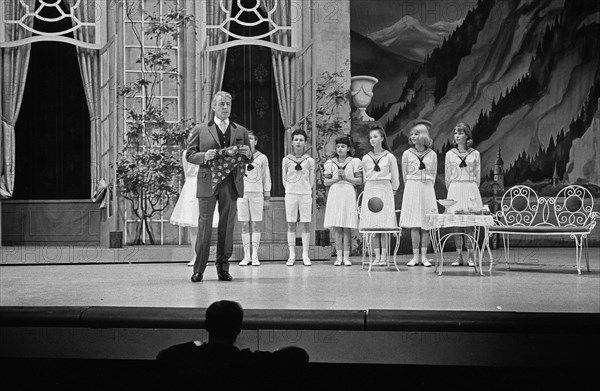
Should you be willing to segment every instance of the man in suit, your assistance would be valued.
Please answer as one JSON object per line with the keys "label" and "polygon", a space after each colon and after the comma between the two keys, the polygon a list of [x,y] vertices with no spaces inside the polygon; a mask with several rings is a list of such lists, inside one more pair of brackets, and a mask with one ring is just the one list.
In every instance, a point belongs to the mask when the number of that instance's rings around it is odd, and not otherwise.
{"label": "man in suit", "polygon": [[237,210],[237,198],[244,195],[243,168],[235,167],[216,187],[212,187],[211,161],[217,157],[219,150],[235,146],[240,146],[237,153],[242,153],[249,159],[251,155],[249,139],[246,128],[229,120],[231,109],[232,98],[229,93],[221,91],[214,95],[211,106],[215,114],[212,121],[195,126],[188,140],[186,160],[199,166],[197,181],[197,195],[199,207],[199,216],[196,246],[196,255],[193,273],[191,279],[193,283],[202,281],[209,255],[212,230],[212,218],[217,200],[219,214],[216,265],[218,279],[222,281],[231,281],[233,277],[229,273],[229,260],[233,251],[233,234]]}

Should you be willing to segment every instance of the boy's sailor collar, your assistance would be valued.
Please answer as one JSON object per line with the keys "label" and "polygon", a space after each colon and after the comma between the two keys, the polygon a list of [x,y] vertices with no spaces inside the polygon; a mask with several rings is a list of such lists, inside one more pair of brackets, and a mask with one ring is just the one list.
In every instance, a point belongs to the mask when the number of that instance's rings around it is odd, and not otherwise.
{"label": "boy's sailor collar", "polygon": [[289,159],[294,161],[295,162],[303,161],[309,158],[310,156],[305,153],[301,157],[297,158],[293,153],[291,153],[286,156]]}

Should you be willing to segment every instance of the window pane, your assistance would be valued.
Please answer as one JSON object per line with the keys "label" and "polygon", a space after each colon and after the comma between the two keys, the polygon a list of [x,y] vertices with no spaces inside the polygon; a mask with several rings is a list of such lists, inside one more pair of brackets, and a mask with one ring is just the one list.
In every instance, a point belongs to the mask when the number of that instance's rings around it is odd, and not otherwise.
{"label": "window pane", "polygon": [[141,0],[126,0],[124,7],[125,15],[125,19],[128,20],[133,20],[138,21],[142,20],[141,5]]}
{"label": "window pane", "polygon": [[141,56],[141,50],[138,48],[126,48],[126,70],[141,70],[141,65],[138,61],[140,60]]}
{"label": "window pane", "polygon": [[162,85],[163,93],[164,96],[172,96],[177,97],[178,95],[178,79],[176,74],[164,74]]}
{"label": "window pane", "polygon": [[177,8],[177,0],[162,0],[163,8],[163,14],[165,14],[176,8]]}
{"label": "window pane", "polygon": [[170,49],[172,50],[166,50],[167,54],[171,61],[171,67],[177,68],[178,66],[178,55],[177,57],[178,50],[174,49]]}
{"label": "window pane", "polygon": [[140,72],[126,72],[125,79],[126,84],[138,82],[136,81],[142,77],[142,73]]}
{"label": "window pane", "polygon": [[144,3],[144,9],[145,13],[156,16],[160,15],[159,0],[145,0]]}
{"label": "window pane", "polygon": [[126,98],[125,100],[126,108],[129,112],[129,110],[134,110],[139,113],[140,112],[141,112],[142,103],[142,99],[140,98]]}
{"label": "window pane", "polygon": [[167,121],[177,121],[178,119],[178,99],[174,98],[166,98],[164,99],[163,100],[163,107],[165,119]]}
{"label": "window pane", "polygon": [[177,39],[173,39],[173,37],[169,34],[164,37],[164,45],[166,46],[170,46],[175,48],[178,47],[178,43]]}
{"label": "window pane", "polygon": [[139,45],[138,39],[136,35],[136,32],[140,38],[143,33],[141,25],[141,23],[132,23],[128,22],[126,23],[125,24],[125,44],[128,45]]}

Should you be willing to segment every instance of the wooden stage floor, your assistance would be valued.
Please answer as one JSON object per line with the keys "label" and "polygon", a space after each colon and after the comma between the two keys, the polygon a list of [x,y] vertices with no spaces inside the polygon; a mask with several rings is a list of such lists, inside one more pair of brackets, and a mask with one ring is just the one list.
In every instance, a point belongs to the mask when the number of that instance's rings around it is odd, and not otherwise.
{"label": "wooden stage floor", "polygon": [[[215,300],[226,299],[239,301],[245,309],[296,309],[361,310],[368,309],[502,311],[531,312],[577,312],[600,313],[600,248],[589,248],[591,272],[586,272],[584,260],[582,275],[576,275],[574,247],[546,248],[513,248],[511,254],[510,271],[501,250],[492,251],[496,262],[492,272],[488,273],[489,260],[484,260],[485,277],[477,276],[471,267],[449,267],[454,254],[446,253],[443,276],[439,276],[430,268],[405,266],[410,255],[398,255],[399,272],[377,267],[370,273],[360,267],[360,257],[352,257],[352,267],[333,267],[333,260],[314,261],[312,267],[304,267],[300,261],[288,268],[283,261],[267,261],[258,267],[231,265],[232,282],[217,282],[214,264],[209,262],[203,283],[190,283],[192,268],[186,266],[188,246],[148,247],[119,249],[93,249],[99,256],[87,249],[89,263],[84,263],[74,255],[82,249],[65,247],[61,249],[3,247],[0,271],[0,306],[125,306],[148,307],[206,307]],[[70,253],[74,254],[71,262],[63,262]],[[48,263],[53,258],[59,260],[54,264]]]}

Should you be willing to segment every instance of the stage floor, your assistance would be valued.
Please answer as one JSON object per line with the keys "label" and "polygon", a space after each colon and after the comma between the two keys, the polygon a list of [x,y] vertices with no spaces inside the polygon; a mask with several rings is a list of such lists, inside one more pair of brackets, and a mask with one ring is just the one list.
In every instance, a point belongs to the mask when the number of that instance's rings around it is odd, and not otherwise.
{"label": "stage floor", "polygon": [[[485,276],[481,277],[468,267],[449,267],[454,254],[446,253],[443,276],[438,276],[433,268],[407,267],[408,255],[397,256],[400,272],[379,267],[369,272],[360,268],[360,257],[352,257],[352,267],[333,267],[333,261],[315,261],[311,267],[304,267],[300,261],[290,268],[280,261],[265,262],[258,267],[231,265],[232,282],[217,281],[214,263],[209,263],[202,283],[191,283],[192,268],[184,262],[171,260],[160,263],[149,247],[138,251],[135,263],[120,262],[107,264],[36,264],[6,265],[6,256],[0,269],[0,306],[125,306],[148,307],[206,307],[215,300],[226,299],[238,301],[246,309],[344,309],[459,310],[537,312],[600,312],[600,257],[598,248],[589,248],[591,272],[586,272],[584,260],[582,275],[577,275],[574,263],[575,248],[514,248],[511,253],[510,271],[500,250],[493,250],[494,258],[498,260],[491,274],[488,271],[489,261],[484,260]],[[2,251],[15,253],[16,248],[4,247]],[[187,248],[183,246],[178,251],[186,252]]]}

